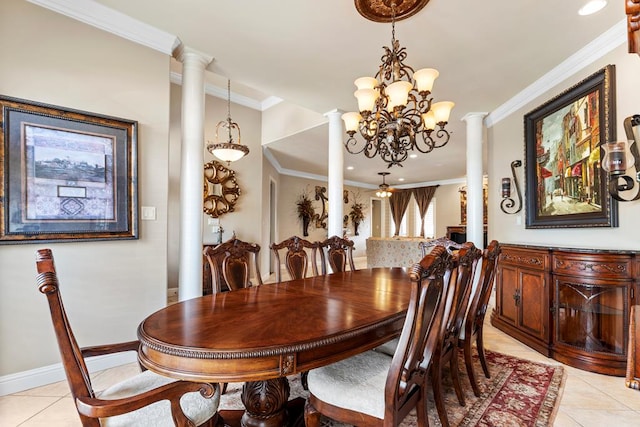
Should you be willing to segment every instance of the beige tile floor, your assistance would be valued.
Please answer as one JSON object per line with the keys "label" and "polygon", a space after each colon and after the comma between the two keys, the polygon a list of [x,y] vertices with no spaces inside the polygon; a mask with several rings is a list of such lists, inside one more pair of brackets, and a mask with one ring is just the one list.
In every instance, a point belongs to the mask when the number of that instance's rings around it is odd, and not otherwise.
{"label": "beige tile floor", "polygon": [[[558,427],[609,427],[640,426],[640,392],[625,387],[623,378],[600,375],[565,366],[567,374],[564,391],[554,425]],[[60,382],[6,396],[0,397],[0,427],[70,427],[81,426],[66,382]],[[543,356],[491,326],[487,318],[485,329],[485,344],[488,349],[526,359],[553,364],[560,364]],[[110,385],[134,374],[138,369],[135,363],[93,373],[92,379],[95,390],[102,390]]]}

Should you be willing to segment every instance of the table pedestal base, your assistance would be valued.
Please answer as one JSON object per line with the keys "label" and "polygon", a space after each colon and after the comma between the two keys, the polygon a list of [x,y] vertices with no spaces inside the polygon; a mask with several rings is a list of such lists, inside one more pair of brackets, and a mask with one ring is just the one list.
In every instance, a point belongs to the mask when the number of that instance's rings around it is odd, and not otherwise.
{"label": "table pedestal base", "polygon": [[241,419],[241,425],[244,427],[271,427],[282,426],[288,424],[287,415],[287,404],[290,393],[290,388],[287,377],[262,381],[246,382],[243,387],[241,398],[246,410]]}

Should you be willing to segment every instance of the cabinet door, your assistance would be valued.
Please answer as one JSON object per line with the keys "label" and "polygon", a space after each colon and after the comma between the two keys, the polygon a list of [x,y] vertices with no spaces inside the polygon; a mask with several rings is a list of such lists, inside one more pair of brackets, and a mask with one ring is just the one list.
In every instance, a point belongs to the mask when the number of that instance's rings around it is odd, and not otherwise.
{"label": "cabinet door", "polygon": [[625,357],[627,348],[630,290],[633,284],[610,281],[584,279],[580,281],[573,277],[556,276],[554,290],[554,295],[556,308],[555,317],[554,346],[564,345],[588,353],[601,353],[614,356]]}
{"label": "cabinet door", "polygon": [[505,265],[499,266],[497,278],[499,282],[496,288],[498,290],[496,306],[498,314],[503,321],[517,326],[518,314],[517,299],[519,287],[519,277],[517,267],[506,264]]}
{"label": "cabinet door", "polygon": [[549,313],[547,283],[546,274],[541,271],[519,270],[521,287],[520,292],[519,307],[520,317],[518,326],[523,330],[532,335],[543,340],[548,341],[547,330],[548,332]]}

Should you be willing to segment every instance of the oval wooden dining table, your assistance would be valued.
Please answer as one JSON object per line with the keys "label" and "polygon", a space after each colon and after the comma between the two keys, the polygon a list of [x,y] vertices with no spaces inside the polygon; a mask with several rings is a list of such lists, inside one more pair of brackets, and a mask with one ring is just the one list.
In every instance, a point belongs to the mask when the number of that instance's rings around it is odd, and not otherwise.
{"label": "oval wooden dining table", "polygon": [[153,313],[140,324],[137,334],[141,343],[138,357],[142,365],[154,372],[174,378],[205,382],[245,382],[242,394],[245,411],[240,422],[245,426],[273,426],[287,424],[286,406],[289,396],[288,376],[332,363],[375,347],[400,334],[410,297],[409,274],[404,268],[374,268],[301,279],[209,295],[176,303]]}

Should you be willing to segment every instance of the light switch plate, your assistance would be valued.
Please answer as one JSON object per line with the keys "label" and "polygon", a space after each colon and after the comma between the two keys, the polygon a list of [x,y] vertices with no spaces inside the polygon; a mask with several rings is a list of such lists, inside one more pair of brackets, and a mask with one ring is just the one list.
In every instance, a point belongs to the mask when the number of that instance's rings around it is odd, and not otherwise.
{"label": "light switch plate", "polygon": [[141,208],[141,212],[142,220],[156,220],[156,208],[154,207],[144,206]]}

